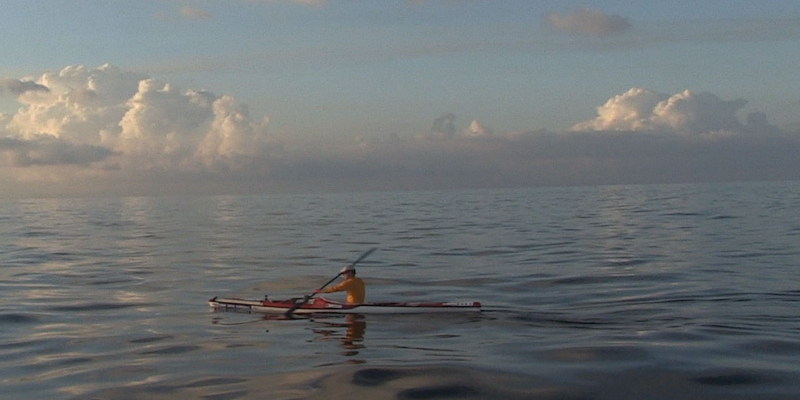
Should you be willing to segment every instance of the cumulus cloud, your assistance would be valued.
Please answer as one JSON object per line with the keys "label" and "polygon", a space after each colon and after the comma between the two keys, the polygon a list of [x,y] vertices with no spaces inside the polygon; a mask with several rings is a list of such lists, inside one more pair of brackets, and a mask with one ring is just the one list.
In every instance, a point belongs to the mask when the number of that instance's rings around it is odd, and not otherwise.
{"label": "cumulus cloud", "polygon": [[583,8],[572,12],[562,14],[556,13],[549,13],[544,16],[546,24],[552,29],[558,32],[572,34],[586,35],[598,37],[621,33],[627,30],[631,27],[631,23],[625,18],[618,15],[611,15],[595,10],[587,8]]}
{"label": "cumulus cloud", "polygon": [[490,135],[494,132],[490,129],[485,127],[477,120],[473,120],[469,125],[459,129],[456,123],[456,116],[452,113],[445,113],[435,119],[431,131],[432,137],[445,138],[452,138],[458,136],[459,134],[466,136],[479,136]]}
{"label": "cumulus cloud", "polygon": [[753,113],[747,116],[745,124],[740,121],[737,114],[747,102],[743,99],[723,100],[714,94],[705,92],[698,93],[688,90],[672,95],[656,92],[650,89],[634,87],[622,94],[612,97],[603,105],[597,108],[597,118],[572,126],[572,131],[626,131],[649,132],[669,132],[681,134],[735,133],[756,132],[774,132],[778,129],[768,123],[763,113]]}
{"label": "cumulus cloud", "polygon": [[22,92],[17,99],[23,105],[18,112],[0,119],[0,138],[4,139],[0,147],[6,166],[27,167],[65,164],[76,165],[92,165],[99,169],[122,169],[128,171],[227,171],[249,167],[255,155],[264,153],[267,146],[266,133],[267,120],[251,120],[246,106],[239,104],[232,96],[218,96],[209,92],[186,90],[108,65],[95,68],[72,66],[55,73],[46,73],[28,86],[33,89]]}
{"label": "cumulus cloud", "polygon": [[492,134],[492,130],[487,128],[481,124],[478,120],[473,120],[469,126],[466,130],[466,134],[474,136],[481,136],[488,135]]}

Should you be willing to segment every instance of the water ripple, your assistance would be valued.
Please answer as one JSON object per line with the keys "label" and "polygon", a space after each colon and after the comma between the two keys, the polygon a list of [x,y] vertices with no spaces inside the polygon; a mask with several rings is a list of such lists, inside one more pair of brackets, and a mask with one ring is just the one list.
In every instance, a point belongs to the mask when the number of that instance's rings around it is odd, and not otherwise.
{"label": "water ripple", "polygon": [[[797,237],[800,233],[800,191],[796,182],[718,185],[668,185],[392,193],[355,193],[279,196],[221,196],[19,200],[0,203],[1,266],[0,369],[4,400],[39,398],[215,399],[278,398],[304,399],[340,393],[363,398],[623,399],[668,398],[715,400],[740,398],[794,400],[799,390],[800,341]],[[381,249],[359,265],[359,275],[368,282],[368,300],[480,300],[485,310],[477,315],[364,316],[356,321],[343,317],[276,320],[245,313],[208,313],[207,299],[216,295],[296,297],[312,292],[371,246]]]}

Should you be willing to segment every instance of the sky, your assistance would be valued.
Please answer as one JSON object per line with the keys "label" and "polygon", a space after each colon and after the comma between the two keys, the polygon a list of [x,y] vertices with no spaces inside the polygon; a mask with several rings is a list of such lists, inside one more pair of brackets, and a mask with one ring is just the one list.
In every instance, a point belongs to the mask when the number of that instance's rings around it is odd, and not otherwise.
{"label": "sky", "polygon": [[718,182],[800,179],[800,86],[796,71],[800,61],[800,2],[793,0],[621,1],[521,0],[28,0],[4,2],[0,25],[0,197],[115,196],[439,189],[584,185]]}

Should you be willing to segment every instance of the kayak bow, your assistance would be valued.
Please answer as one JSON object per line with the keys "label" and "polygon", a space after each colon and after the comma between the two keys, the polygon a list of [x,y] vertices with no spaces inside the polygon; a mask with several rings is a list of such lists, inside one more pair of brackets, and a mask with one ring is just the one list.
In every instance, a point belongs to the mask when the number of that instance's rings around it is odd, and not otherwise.
{"label": "kayak bow", "polygon": [[[355,304],[347,304],[320,297],[293,310],[295,314],[329,313],[350,314],[404,314],[427,313],[481,312],[481,305],[478,301],[468,302],[382,302]],[[215,310],[249,312],[271,314],[283,314],[296,305],[296,299],[282,300],[249,300],[234,298],[221,298],[215,297],[209,300],[209,305]]]}

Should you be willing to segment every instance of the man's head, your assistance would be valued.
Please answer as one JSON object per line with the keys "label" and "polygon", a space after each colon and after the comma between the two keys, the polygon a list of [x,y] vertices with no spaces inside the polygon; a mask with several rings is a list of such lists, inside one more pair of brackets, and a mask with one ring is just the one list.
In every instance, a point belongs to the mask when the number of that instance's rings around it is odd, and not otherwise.
{"label": "man's head", "polygon": [[356,272],[356,271],[353,265],[348,265],[344,267],[343,267],[341,271],[340,272],[341,275],[348,276],[355,276]]}

